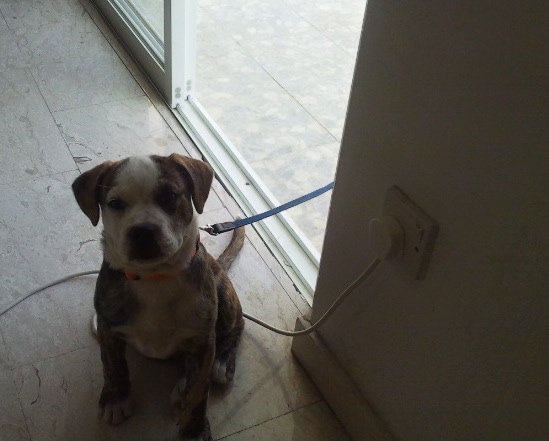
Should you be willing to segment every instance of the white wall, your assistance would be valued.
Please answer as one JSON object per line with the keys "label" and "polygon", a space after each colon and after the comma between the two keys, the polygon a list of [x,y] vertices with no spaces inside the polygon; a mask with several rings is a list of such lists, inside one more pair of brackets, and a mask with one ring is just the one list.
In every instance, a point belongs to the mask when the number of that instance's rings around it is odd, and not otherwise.
{"label": "white wall", "polygon": [[367,237],[367,221],[379,214],[386,190],[395,183],[440,223],[441,230],[426,280],[415,283],[405,273],[385,264],[319,332],[324,340],[398,439],[409,441],[494,440],[549,440],[549,8],[544,1],[369,0],[342,148],[312,317],[317,317],[335,297],[371,260]]}

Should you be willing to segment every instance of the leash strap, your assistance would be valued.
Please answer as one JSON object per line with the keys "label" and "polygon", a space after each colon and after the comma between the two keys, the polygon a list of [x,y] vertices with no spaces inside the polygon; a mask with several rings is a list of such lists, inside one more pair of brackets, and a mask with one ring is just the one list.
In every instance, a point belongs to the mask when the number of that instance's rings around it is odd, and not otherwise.
{"label": "leash strap", "polygon": [[203,227],[198,227],[202,230],[214,236],[233,230],[239,227],[251,224],[269,217],[295,206],[317,197],[322,194],[333,188],[335,182],[332,182],[325,186],[305,195],[262,213],[251,216],[247,218],[234,220],[235,221],[207,225]]}

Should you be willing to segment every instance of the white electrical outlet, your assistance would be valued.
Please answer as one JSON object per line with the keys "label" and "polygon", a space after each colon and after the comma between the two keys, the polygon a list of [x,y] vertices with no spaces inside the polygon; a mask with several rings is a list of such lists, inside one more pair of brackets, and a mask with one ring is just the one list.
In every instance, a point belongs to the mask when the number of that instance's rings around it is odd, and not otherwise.
{"label": "white electrical outlet", "polygon": [[420,208],[405,194],[397,187],[393,185],[387,192],[382,214],[384,216],[390,216],[397,220],[404,231],[404,241],[402,253],[392,261],[404,267],[414,279],[424,279],[439,230],[439,224],[435,221]]}

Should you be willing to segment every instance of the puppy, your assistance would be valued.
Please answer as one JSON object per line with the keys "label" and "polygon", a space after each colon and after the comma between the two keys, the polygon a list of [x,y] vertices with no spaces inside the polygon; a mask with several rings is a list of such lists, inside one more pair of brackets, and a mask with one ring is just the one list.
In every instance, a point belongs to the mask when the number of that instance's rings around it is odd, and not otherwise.
{"label": "puppy", "polygon": [[130,344],[147,357],[158,359],[177,359],[181,368],[181,376],[172,393],[172,401],[180,410],[178,414],[179,436],[182,440],[212,440],[206,410],[211,380],[225,384],[233,379],[237,347],[244,324],[239,300],[226,272],[243,245],[244,228],[236,229],[229,244],[217,261],[208,254],[199,240],[197,213],[202,213],[213,179],[213,170],[205,162],[175,154],[168,157],[154,156],[135,156],[116,162],[105,162],[84,173],[75,180],[72,187],[78,205],[96,227],[101,214],[104,227],[102,241],[104,258],[97,282],[94,301],[97,317],[97,329],[104,375],[104,384],[99,403],[104,420],[117,425],[131,415],[129,370],[125,357],[126,344]]}

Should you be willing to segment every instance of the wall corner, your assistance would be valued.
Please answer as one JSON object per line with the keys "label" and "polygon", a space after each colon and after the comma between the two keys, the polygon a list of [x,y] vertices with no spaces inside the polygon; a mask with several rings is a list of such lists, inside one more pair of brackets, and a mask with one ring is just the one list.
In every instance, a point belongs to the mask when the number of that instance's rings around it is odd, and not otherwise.
{"label": "wall corner", "polygon": [[[302,336],[294,337],[292,343],[292,352],[310,377],[352,439],[356,441],[395,441],[383,423],[370,406],[366,399],[361,393],[345,370],[334,356],[324,344],[317,332]],[[297,318],[295,331],[304,329],[310,325],[304,318]]]}

